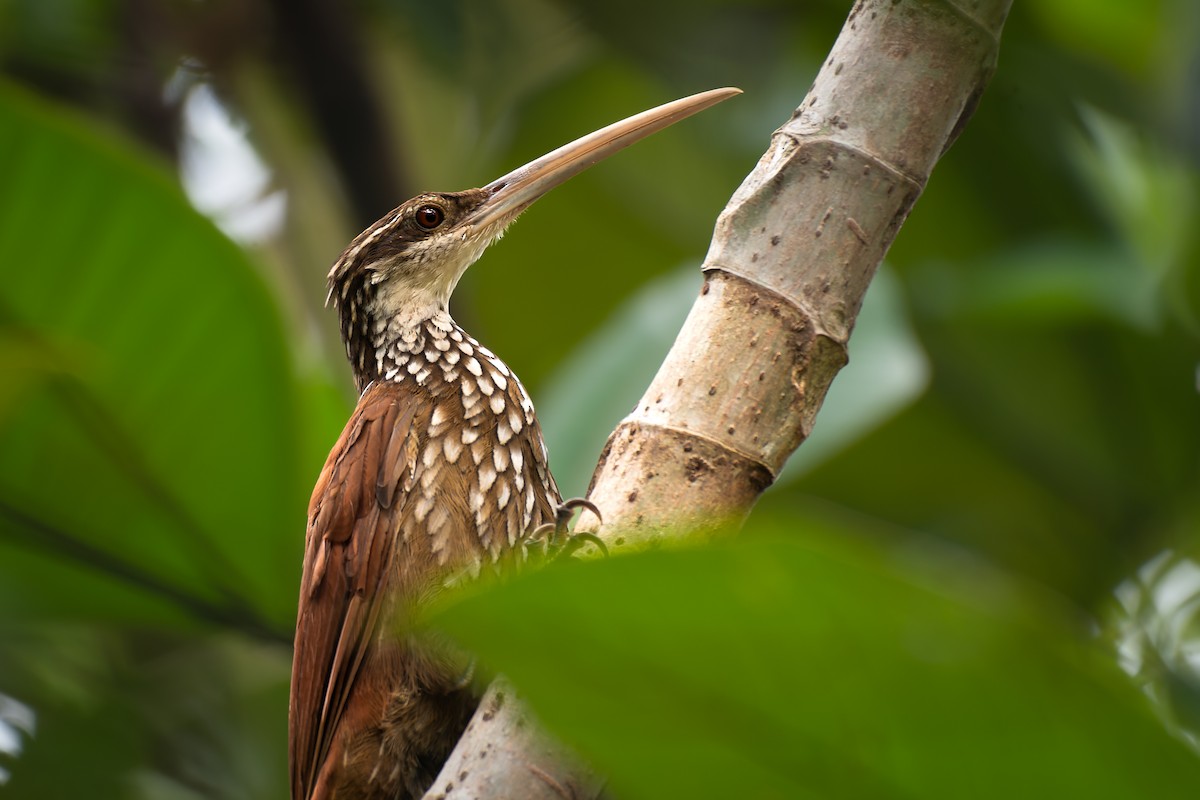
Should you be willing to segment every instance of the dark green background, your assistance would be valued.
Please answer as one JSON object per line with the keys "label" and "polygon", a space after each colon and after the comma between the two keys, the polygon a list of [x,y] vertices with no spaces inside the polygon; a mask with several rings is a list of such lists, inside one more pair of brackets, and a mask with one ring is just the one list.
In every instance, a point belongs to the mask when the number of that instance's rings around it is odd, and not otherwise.
{"label": "dark green background", "polygon": [[[331,312],[322,309],[325,270],[357,231],[413,192],[478,186],[532,157],[629,113],[697,90],[736,84],[745,94],[646,142],[564,186],[527,214],[463,281],[454,314],[520,374],[539,407],[560,486],[581,494],[607,433],[638,399],[689,306],[715,216],[808,87],[850,7],[846,2],[485,3],[6,0],[0,3],[0,555],[0,760],[6,797],[283,798],[289,644],[308,490],[354,399]],[[1041,0],[1017,4],[1004,32],[999,69],[968,129],[938,166],[877,279],[814,435],[763,499],[736,543],[556,568],[439,611],[437,619],[519,684],[551,727],[591,756],[621,796],[935,797],[1196,796],[1200,769],[1186,731],[1196,729],[1200,518],[1200,298],[1197,159],[1200,154],[1200,13],[1189,0]],[[197,84],[214,89],[288,196],[287,226],[275,239],[239,247],[190,206],[178,182],[182,98]],[[34,726],[6,697],[34,710]]]}

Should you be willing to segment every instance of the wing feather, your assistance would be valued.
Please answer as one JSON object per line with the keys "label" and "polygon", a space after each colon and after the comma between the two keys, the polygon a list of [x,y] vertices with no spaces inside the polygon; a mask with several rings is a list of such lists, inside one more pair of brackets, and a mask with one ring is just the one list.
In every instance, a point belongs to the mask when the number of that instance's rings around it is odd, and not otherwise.
{"label": "wing feather", "polygon": [[289,744],[293,798],[309,798],[330,747],[352,686],[373,640],[388,588],[389,565],[415,471],[418,442],[413,420],[418,404],[386,384],[368,387],[328,458],[310,500],[304,566],[297,623],[290,706]]}

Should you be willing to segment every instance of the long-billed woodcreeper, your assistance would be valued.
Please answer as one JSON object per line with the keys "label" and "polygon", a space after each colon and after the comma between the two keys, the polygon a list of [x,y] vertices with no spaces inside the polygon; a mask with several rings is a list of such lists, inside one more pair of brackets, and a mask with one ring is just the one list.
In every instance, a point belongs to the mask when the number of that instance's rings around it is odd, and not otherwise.
{"label": "long-billed woodcreeper", "polygon": [[320,473],[309,507],[291,686],[289,744],[293,800],[419,798],[435,777],[477,705],[466,660],[427,638],[400,632],[405,620],[451,576],[520,553],[532,531],[559,518],[562,501],[548,467],[546,450],[530,398],[508,366],[459,327],[448,313],[448,301],[462,274],[523,210],[552,188],[623,147],[739,92],[726,88],[691,96],[631,117],[564,146],[477,190],[417,195],[358,235],[335,263],[327,279],[360,399]]}

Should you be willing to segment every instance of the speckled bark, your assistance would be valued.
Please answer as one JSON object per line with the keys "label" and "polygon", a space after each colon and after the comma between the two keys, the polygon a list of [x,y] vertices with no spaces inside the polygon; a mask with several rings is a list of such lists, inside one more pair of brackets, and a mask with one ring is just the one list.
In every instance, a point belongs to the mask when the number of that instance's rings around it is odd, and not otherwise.
{"label": "speckled bark", "polygon": [[[789,120],[773,134],[768,149],[721,214],[704,265],[704,286],[669,355],[639,405],[611,434],[588,493],[605,516],[599,534],[614,548],[657,542],[670,532],[743,517],[810,431],[830,383],[847,359],[847,343],[871,277],[926,183],[935,162],[963,128],[994,69],[1000,32],[1012,0],[863,0],[857,3],[807,97]],[[445,797],[541,797],[549,775],[574,798],[594,797],[598,783],[566,762],[547,759],[545,752],[510,747],[506,768],[493,763],[484,783],[458,783]],[[459,748],[472,752],[507,735],[494,723],[492,730],[472,726]],[[510,702],[495,714],[521,716],[518,704]]]}
{"label": "speckled bark", "polygon": [[602,788],[602,781],[585,769],[565,750],[543,734],[506,681],[498,678],[489,688],[463,736],[435,783],[425,795],[425,800],[482,800],[486,798],[520,798],[524,800],[554,800],[595,798]]}

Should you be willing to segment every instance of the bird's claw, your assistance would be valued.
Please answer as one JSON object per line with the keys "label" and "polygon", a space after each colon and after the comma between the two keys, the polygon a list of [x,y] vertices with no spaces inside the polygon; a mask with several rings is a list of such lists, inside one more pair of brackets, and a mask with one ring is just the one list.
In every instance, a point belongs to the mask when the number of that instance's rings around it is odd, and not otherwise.
{"label": "bird's claw", "polygon": [[593,544],[601,553],[604,557],[608,557],[609,553],[607,546],[596,534],[589,532],[571,532],[567,537],[558,556],[560,558],[566,558],[571,556],[578,550],[587,544]]}
{"label": "bird's claw", "polygon": [[568,534],[568,526],[576,510],[588,510],[602,523],[602,516],[597,506],[586,498],[571,498],[559,505],[555,513],[555,529],[558,534]]}
{"label": "bird's claw", "polygon": [[589,532],[573,532],[568,527],[577,510],[588,510],[602,521],[601,513],[595,504],[584,498],[572,498],[561,503],[555,510],[555,521],[541,525],[532,531],[527,540],[527,544],[540,543],[542,553],[556,559],[569,557],[588,543],[595,545],[604,556],[608,557],[608,548],[598,536]]}

